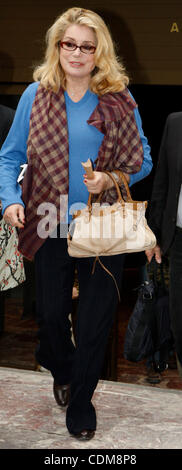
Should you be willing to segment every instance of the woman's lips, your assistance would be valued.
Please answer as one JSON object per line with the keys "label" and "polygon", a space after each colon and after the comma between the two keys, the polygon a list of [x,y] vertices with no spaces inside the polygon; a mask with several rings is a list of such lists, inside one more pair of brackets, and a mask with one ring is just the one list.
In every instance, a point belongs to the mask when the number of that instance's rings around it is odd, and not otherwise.
{"label": "woman's lips", "polygon": [[79,67],[84,65],[82,63],[73,61],[74,62],[70,62],[70,65],[74,67]]}

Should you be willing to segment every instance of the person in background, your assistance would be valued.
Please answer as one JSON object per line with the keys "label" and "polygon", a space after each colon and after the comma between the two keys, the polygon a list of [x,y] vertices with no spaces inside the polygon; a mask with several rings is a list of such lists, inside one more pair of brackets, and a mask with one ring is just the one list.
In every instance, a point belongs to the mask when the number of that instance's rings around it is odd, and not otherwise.
{"label": "person in background", "polygon": [[1,148],[4,142],[12,124],[15,112],[14,109],[10,108],[11,107],[5,106],[0,104],[0,148]]}
{"label": "person in background", "polygon": [[[2,209],[0,201],[0,334],[2,334],[4,330],[4,309],[5,293],[8,289],[16,287],[20,284],[25,281],[25,276],[23,260],[23,256],[19,253],[18,248],[18,238],[16,228],[6,223],[2,217]],[[4,142],[12,124],[15,112],[14,110],[6,106],[0,104],[0,148]]]}
{"label": "person in background", "polygon": [[[97,423],[95,407],[91,401],[99,379],[108,338],[113,322],[118,300],[117,290],[111,276],[97,263],[92,275],[93,258],[73,259],[67,253],[67,225],[72,219],[71,213],[73,207],[87,203],[89,192],[96,195],[104,191],[103,201],[112,203],[118,198],[112,180],[103,171],[113,172],[120,185],[120,170],[122,171],[131,185],[148,175],[153,167],[148,142],[143,132],[141,120],[136,102],[127,88],[129,81],[123,65],[116,56],[111,36],[107,27],[101,17],[92,11],[80,8],[70,8],[57,19],[47,32],[45,60],[34,72],[34,81],[25,91],[21,97],[12,128],[0,154],[0,196],[3,202],[3,213],[5,220],[19,229],[19,248],[22,254],[29,259],[35,259],[37,316],[39,321],[39,344],[36,353],[37,363],[50,370],[53,377],[53,391],[57,404],[62,407],[67,406],[66,423],[68,431],[77,439],[85,441],[94,437]],[[75,266],[78,274],[79,292],[75,339],[76,347],[71,340],[71,326],[68,318],[71,308]],[[104,257],[104,264],[116,279],[117,284],[121,287],[122,271],[124,256],[118,255]],[[43,234],[41,230],[46,208],[53,208],[53,216],[51,220],[51,230]],[[87,161],[89,157],[93,161],[94,173],[92,180],[87,177],[82,170],[81,162]],[[19,166],[28,162],[21,190],[16,183]],[[69,220],[64,219],[66,212]]]}
{"label": "person in background", "polygon": [[176,352],[178,369],[181,377],[182,375],[182,159],[181,155],[182,145],[181,139],[182,117],[182,112],[170,114],[166,121],[161,143],[157,167],[153,185],[148,222],[157,239],[157,246],[152,250],[147,250],[146,253],[149,263],[154,255],[157,262],[161,263],[163,255],[169,255],[169,293],[170,309],[171,325],[174,341],[174,348]]}

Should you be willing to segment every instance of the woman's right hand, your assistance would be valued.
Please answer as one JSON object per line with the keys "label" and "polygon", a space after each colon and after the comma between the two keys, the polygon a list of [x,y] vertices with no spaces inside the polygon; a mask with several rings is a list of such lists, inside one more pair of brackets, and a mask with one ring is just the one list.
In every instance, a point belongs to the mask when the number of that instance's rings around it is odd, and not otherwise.
{"label": "woman's right hand", "polygon": [[6,223],[19,228],[24,228],[25,221],[25,217],[24,208],[21,204],[13,204],[9,206],[5,209],[5,211],[3,217]]}
{"label": "woman's right hand", "polygon": [[146,250],[145,253],[147,257],[149,264],[151,260],[154,255],[157,263],[161,263],[162,261],[161,250],[158,244],[157,246],[156,244],[155,248],[154,248],[150,250]]}

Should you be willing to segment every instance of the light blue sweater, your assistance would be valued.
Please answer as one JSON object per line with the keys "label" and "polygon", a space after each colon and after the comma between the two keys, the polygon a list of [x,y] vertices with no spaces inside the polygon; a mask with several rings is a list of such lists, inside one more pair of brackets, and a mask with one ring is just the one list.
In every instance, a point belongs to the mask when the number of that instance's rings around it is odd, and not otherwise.
{"label": "light blue sweater", "polygon": [[[3,211],[10,205],[15,203],[24,205],[21,196],[21,187],[17,181],[20,171],[20,166],[27,163],[27,140],[29,132],[29,123],[32,106],[39,83],[37,82],[29,85],[21,97],[16,111],[13,123],[6,139],[0,151],[0,199],[2,203]],[[103,135],[95,128],[87,124],[83,119],[88,119],[97,104],[98,97],[89,91],[86,94],[78,103],[73,103],[66,93],[66,104],[68,119],[68,124],[69,146],[70,150],[69,155],[70,181],[69,179],[69,199],[72,203],[78,200],[85,202],[88,198],[88,193],[83,182],[80,184],[83,179],[83,173],[79,167],[78,161],[74,160],[76,154],[80,161],[85,161],[89,158],[96,157],[100,145],[102,141]],[[144,158],[141,169],[138,173],[130,175],[130,186],[147,176],[151,171],[153,165],[150,153],[150,147],[146,138],[143,133],[142,124],[138,108],[135,108],[134,113],[144,151]],[[78,138],[72,132],[74,123],[79,120],[79,127],[81,116],[85,132],[85,126],[89,132],[88,136],[82,134],[80,142],[83,144],[83,148],[74,147],[75,138]],[[82,199],[77,199],[78,194],[75,193],[75,187],[78,189]],[[82,110],[82,104],[87,104],[86,108]],[[86,146],[87,136],[90,144]],[[91,143],[92,139],[93,136],[93,143]]]}

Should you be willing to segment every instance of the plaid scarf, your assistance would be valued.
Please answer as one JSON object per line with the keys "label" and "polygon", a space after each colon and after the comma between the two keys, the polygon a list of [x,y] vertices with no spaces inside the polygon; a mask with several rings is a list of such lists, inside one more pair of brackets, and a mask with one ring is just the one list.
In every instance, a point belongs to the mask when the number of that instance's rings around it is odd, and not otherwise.
{"label": "plaid scarf", "polygon": [[[33,259],[34,255],[45,240],[39,237],[37,230],[37,226],[46,214],[40,214],[40,208],[43,203],[52,203],[57,210],[57,218],[53,212],[52,223],[52,231],[60,221],[60,212],[65,213],[65,207],[60,207],[60,195],[65,197],[62,202],[63,206],[67,203],[69,184],[69,150],[66,109],[64,95],[64,90],[60,90],[59,94],[46,90],[43,86],[39,85],[32,108],[30,119],[29,134],[27,145],[28,166],[24,178],[22,186],[22,198],[26,207],[26,227],[19,232],[19,250],[27,259]],[[96,171],[120,169],[128,173],[134,173],[140,170],[143,159],[143,149],[133,111],[136,106],[127,89],[122,92],[114,94],[110,93],[99,98],[99,103],[88,120],[88,124],[94,126],[105,135],[101,145],[96,162]],[[114,202],[117,198],[115,188],[106,192],[104,200],[110,203]]]}

